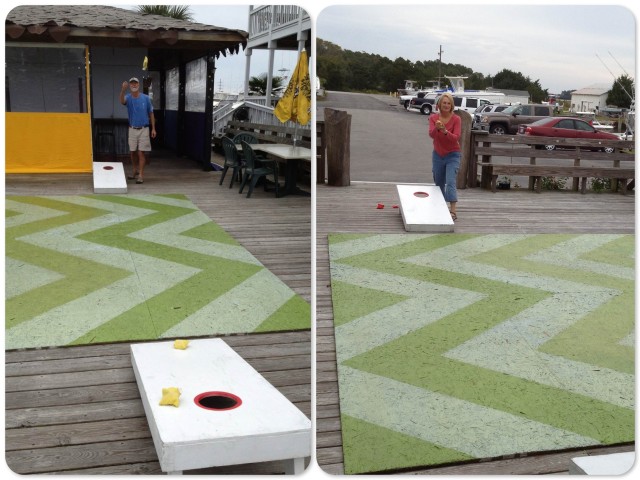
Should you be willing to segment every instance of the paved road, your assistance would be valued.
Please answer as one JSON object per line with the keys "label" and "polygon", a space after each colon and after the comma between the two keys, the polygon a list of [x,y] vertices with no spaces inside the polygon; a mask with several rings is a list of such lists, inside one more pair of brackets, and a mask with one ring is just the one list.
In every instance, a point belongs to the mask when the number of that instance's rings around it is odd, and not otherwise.
{"label": "paved road", "polygon": [[316,101],[318,121],[324,119],[324,107],[347,111],[351,116],[351,164],[350,175],[351,181],[361,181],[407,183],[433,183],[431,168],[432,142],[428,135],[428,117],[416,112],[410,112],[401,107],[395,97],[380,95],[338,92],[328,91],[325,99]]}

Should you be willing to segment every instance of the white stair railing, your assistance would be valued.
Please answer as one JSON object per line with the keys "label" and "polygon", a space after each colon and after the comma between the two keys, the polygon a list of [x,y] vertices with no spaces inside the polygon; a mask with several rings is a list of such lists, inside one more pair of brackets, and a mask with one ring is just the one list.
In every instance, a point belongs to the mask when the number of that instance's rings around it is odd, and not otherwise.
{"label": "white stair railing", "polygon": [[219,107],[214,111],[213,124],[213,134],[214,140],[219,139],[225,135],[227,123],[234,118],[234,114],[241,108],[245,109],[244,116],[246,113],[246,122],[255,123],[267,125],[276,125],[288,127],[291,133],[295,132],[303,132],[310,130],[310,126],[301,126],[292,121],[288,121],[284,123],[280,122],[273,112],[274,109],[252,101],[230,103]]}

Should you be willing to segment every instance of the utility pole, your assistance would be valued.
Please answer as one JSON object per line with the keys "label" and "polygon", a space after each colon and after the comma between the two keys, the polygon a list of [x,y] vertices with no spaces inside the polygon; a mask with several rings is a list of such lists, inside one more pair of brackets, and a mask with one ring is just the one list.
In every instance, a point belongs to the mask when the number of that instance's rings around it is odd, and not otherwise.
{"label": "utility pole", "polygon": [[439,54],[438,70],[438,90],[441,88],[440,83],[441,77],[442,79],[441,68],[441,59],[443,51],[442,49],[442,45],[441,44],[439,49],[438,56]]}

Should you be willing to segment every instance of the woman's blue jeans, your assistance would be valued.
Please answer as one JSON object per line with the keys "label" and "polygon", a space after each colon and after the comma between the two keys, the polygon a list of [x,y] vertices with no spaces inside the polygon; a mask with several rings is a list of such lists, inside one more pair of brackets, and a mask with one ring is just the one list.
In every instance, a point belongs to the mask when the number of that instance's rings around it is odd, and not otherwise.
{"label": "woman's blue jeans", "polygon": [[456,185],[457,175],[460,166],[461,154],[459,151],[449,153],[443,157],[433,151],[432,160],[432,170],[434,181],[440,188],[443,194],[445,201],[450,202],[457,202],[457,189]]}

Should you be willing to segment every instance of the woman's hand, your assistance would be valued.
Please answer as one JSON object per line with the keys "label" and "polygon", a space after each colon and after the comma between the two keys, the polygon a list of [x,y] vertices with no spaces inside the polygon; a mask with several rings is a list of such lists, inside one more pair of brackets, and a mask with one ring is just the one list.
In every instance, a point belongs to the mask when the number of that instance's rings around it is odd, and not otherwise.
{"label": "woman's hand", "polygon": [[443,123],[439,120],[436,120],[435,125],[438,130],[443,131],[444,131],[445,127]]}

